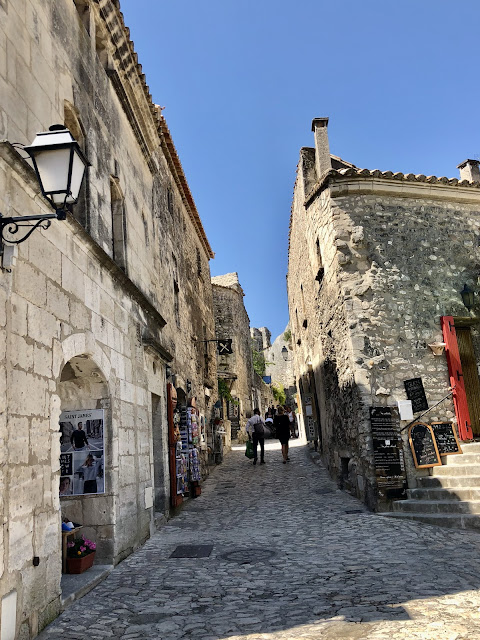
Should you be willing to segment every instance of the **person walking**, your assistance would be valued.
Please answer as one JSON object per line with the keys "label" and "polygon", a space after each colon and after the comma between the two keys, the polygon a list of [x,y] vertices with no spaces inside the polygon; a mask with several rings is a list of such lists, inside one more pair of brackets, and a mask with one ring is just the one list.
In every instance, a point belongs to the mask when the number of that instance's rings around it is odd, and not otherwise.
{"label": "person walking", "polygon": [[247,421],[246,428],[247,433],[253,442],[253,449],[254,453],[253,464],[257,465],[257,448],[260,443],[260,464],[265,464],[264,455],[264,422],[260,415],[260,411],[259,408],[254,408],[254,415]]}
{"label": "person walking", "polygon": [[281,444],[282,448],[283,463],[286,464],[286,462],[290,460],[288,456],[288,451],[290,435],[290,423],[288,415],[285,414],[282,406],[279,406],[277,412],[274,418],[274,425],[276,436],[279,440]]}

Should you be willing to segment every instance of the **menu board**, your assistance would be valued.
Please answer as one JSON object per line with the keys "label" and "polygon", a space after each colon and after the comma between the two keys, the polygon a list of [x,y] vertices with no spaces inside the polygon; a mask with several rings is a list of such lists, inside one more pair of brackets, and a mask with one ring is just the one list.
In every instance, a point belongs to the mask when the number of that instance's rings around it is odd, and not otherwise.
{"label": "menu board", "polygon": [[435,438],[437,446],[441,456],[461,454],[462,452],[457,436],[454,424],[451,422],[433,422],[431,425]]}
{"label": "menu board", "polygon": [[[370,414],[371,430],[373,442],[374,460],[376,472],[379,497],[403,497],[398,492],[399,488],[403,493],[406,487],[403,447],[398,424],[398,413],[396,407],[370,407]],[[395,496],[389,494],[396,490]]]}
{"label": "menu board", "polygon": [[404,383],[406,393],[408,400],[411,400],[412,404],[412,409],[414,413],[422,411],[426,411],[428,409],[428,405],[423,385],[422,378],[412,378],[414,379],[405,380]]}
{"label": "menu board", "polygon": [[430,425],[421,422],[417,422],[409,427],[409,441],[414,461],[416,468],[425,468],[442,465],[439,451],[435,439],[434,433]]}

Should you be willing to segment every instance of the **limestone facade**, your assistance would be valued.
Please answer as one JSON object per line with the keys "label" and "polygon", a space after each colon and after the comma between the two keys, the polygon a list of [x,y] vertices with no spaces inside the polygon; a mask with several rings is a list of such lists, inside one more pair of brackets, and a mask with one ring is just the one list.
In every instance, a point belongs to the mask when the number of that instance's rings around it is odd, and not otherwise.
{"label": "limestone facade", "polygon": [[[283,333],[281,333],[267,349],[265,352],[266,368],[266,375],[271,376],[272,384],[281,384],[285,390],[286,398],[286,404],[294,407],[296,403],[296,393],[297,393],[293,363],[293,349],[291,340],[285,340],[285,334],[290,329],[288,325]],[[287,349],[286,359],[282,349]]]}
{"label": "limestone facade", "polygon": [[[464,283],[476,288],[479,273],[480,183],[461,176],[461,180],[361,169],[330,154],[327,131],[328,118],[313,120],[316,147],[301,149],[291,214],[288,278],[288,295],[295,370],[302,397],[313,395],[313,417],[319,425],[319,445],[324,461],[333,477],[373,508],[388,508],[388,504],[381,506],[374,465],[369,408],[380,406],[397,407],[397,401],[406,399],[404,380],[421,377],[430,408],[448,393],[450,384],[445,355],[436,358],[427,344],[443,341],[440,320],[441,316],[451,316],[469,325],[478,363],[479,336],[474,314],[480,311],[477,304],[470,314],[464,307],[460,294]],[[405,431],[403,437],[408,487],[415,487],[420,476],[428,474],[428,470],[415,470]],[[427,421],[441,420],[456,421],[453,401],[449,398],[426,416]],[[409,423],[397,420],[398,430]]]}
{"label": "limestone facade", "polygon": [[[116,564],[146,540],[153,530],[155,511],[168,516],[170,494],[168,460],[166,386],[168,364],[178,388],[196,398],[197,406],[209,425],[216,397],[216,359],[213,345],[205,347],[201,341],[215,331],[209,261],[213,256],[166,123],[152,100],[117,1],[63,0],[4,0],[0,2],[0,139],[0,212],[5,216],[51,213],[24,153],[10,143],[29,144],[37,133],[58,122],[69,127],[90,161],[80,200],[65,222],[54,221],[48,230],[38,230],[17,248],[13,260],[5,254],[0,280],[0,508],[3,526],[0,531],[0,598],[2,602],[1,630],[14,627],[19,638],[31,638],[58,613],[60,605],[61,547],[61,515],[83,525],[83,533],[97,542],[97,562]],[[104,495],[59,498],[60,412],[79,409],[105,409]],[[207,451],[201,453],[204,475]]]}
{"label": "limestone facade", "polygon": [[[256,406],[263,412],[270,402],[272,397],[270,389],[254,371],[252,356],[252,342],[250,333],[249,318],[243,302],[244,292],[239,282],[237,273],[231,273],[220,276],[212,277],[215,320],[217,338],[232,338],[233,353],[229,355],[218,355],[218,377],[228,385],[232,396],[238,404],[238,419],[231,425],[233,439],[237,428],[244,425]],[[229,407],[224,411],[228,415]]]}

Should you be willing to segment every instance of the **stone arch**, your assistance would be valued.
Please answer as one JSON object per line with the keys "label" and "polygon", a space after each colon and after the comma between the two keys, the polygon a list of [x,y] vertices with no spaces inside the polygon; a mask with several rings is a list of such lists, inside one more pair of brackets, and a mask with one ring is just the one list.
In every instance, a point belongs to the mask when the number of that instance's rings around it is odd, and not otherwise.
{"label": "stone arch", "polygon": [[[62,358],[58,358],[55,369],[61,437],[60,445],[62,458],[59,483],[62,494],[60,498],[61,517],[82,525],[82,534],[98,543],[95,562],[112,563],[114,555],[115,503],[113,487],[113,438],[109,376],[111,372],[110,362],[89,334],[74,334],[62,342]],[[88,489],[84,468],[90,455],[99,471],[93,479],[94,489],[90,478]],[[82,447],[76,447],[73,432],[80,429],[87,436],[88,444]]]}

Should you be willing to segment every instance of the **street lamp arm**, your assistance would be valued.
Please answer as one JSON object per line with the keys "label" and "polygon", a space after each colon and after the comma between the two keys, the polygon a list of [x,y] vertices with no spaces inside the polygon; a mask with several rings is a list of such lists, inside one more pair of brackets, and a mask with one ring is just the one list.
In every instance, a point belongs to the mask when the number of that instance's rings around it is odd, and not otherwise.
{"label": "street lamp arm", "polygon": [[[62,220],[66,219],[66,215],[64,211],[57,211],[56,213],[25,216],[5,217],[0,214],[0,241],[9,244],[19,244],[26,240],[33,232],[36,228],[48,229],[51,223],[50,219],[57,219]],[[29,230],[22,236],[16,239],[10,237],[18,233],[21,227],[27,227]],[[36,222],[32,225],[28,224],[30,222]]]}

